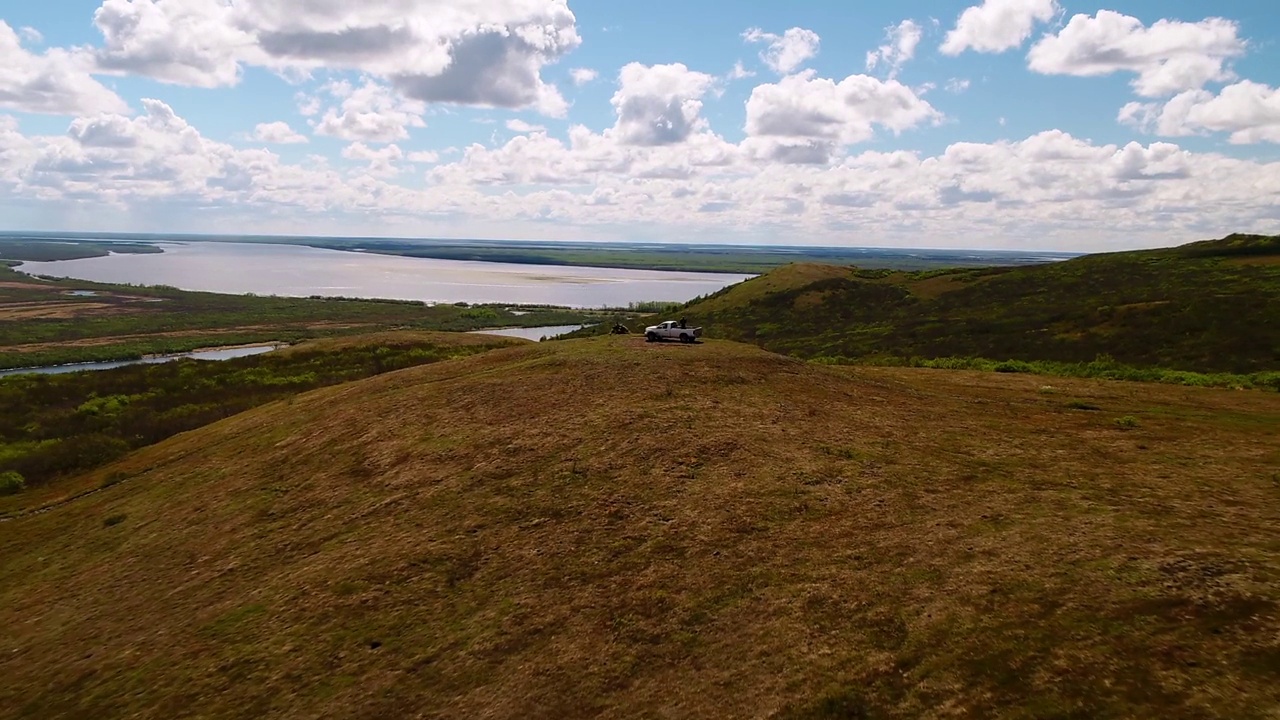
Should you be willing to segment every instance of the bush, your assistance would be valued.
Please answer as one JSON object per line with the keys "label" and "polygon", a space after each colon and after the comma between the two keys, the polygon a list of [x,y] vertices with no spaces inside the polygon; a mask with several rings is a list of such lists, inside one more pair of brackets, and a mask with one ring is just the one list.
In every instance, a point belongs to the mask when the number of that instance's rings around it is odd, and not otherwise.
{"label": "bush", "polygon": [[1132,416],[1127,415],[1118,418],[1114,421],[1117,426],[1118,427],[1125,430],[1136,428],[1139,424],[1138,419]]}
{"label": "bush", "polygon": [[18,494],[26,489],[26,484],[22,475],[14,471],[0,472],[0,496]]}
{"label": "bush", "polygon": [[1006,361],[997,364],[994,369],[996,373],[1028,373],[1033,370],[1026,362],[1018,361]]}

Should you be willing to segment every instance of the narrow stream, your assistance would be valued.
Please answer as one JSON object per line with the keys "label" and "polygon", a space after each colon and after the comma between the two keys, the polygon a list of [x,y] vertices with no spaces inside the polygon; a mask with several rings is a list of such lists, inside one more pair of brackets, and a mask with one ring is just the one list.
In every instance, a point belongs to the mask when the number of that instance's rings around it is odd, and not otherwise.
{"label": "narrow stream", "polygon": [[84,371],[103,370],[137,364],[158,364],[185,358],[200,360],[218,361],[261,354],[276,350],[278,345],[272,344],[241,347],[214,349],[131,360],[77,363],[38,367],[31,367],[0,370],[0,377],[21,374],[57,374]]}

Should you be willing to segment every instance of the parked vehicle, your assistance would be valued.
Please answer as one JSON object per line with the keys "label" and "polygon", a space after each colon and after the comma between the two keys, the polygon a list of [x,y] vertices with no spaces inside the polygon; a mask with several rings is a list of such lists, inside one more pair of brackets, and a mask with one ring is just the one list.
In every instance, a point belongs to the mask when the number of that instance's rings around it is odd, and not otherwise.
{"label": "parked vehicle", "polygon": [[682,326],[680,321],[669,320],[658,325],[647,327],[645,331],[646,340],[650,342],[657,342],[672,339],[677,339],[683,343],[696,343],[702,334],[702,328]]}

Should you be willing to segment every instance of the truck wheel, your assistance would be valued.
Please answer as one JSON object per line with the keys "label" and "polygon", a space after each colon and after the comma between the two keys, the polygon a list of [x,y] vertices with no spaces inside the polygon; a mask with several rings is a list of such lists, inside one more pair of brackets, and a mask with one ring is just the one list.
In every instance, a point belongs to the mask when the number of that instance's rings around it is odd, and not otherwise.
{"label": "truck wheel", "polygon": [[692,341],[689,335],[685,333],[681,333],[680,337],[680,341],[687,344]]}
{"label": "truck wheel", "polygon": [[647,342],[655,342],[659,339],[656,333],[651,332],[646,335]]}

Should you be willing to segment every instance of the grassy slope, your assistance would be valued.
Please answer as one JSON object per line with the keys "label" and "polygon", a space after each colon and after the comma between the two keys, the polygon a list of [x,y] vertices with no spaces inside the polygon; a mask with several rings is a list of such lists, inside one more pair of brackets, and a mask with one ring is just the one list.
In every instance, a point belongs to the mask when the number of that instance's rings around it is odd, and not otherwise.
{"label": "grassy slope", "polygon": [[637,338],[602,338],[517,347],[321,390],[240,415],[135,454],[111,469],[131,479],[52,511],[0,524],[0,717],[791,717],[1266,717],[1280,705],[1280,436],[1280,397],[1272,394],[1061,380],[1048,391],[1039,378],[890,368],[823,368],[731,343],[647,345]]}
{"label": "grassy slope", "polygon": [[1250,373],[1280,368],[1280,238],[1236,237],[1169,250],[1092,255],[1052,265],[912,274],[801,265],[784,268],[728,289],[682,311],[715,336],[757,343],[769,349],[801,356],[892,357],[960,357],[1087,362],[1104,353],[1125,364],[1207,372]]}
{"label": "grassy slope", "polygon": [[404,368],[452,359],[529,341],[484,334],[405,331],[312,340],[270,353],[217,362],[186,360],[160,364],[141,364],[104,371],[0,377],[0,473],[13,470],[25,479],[26,491],[13,495],[0,494],[0,518],[86,489],[69,489],[60,479],[100,467],[134,450],[264,404],[313,390]]}

